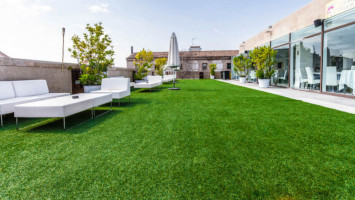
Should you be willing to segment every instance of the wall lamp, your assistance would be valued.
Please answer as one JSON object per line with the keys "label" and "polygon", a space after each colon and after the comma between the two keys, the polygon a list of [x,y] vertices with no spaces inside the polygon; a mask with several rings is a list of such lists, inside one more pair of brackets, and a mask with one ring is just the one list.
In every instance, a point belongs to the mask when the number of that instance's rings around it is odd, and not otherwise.
{"label": "wall lamp", "polygon": [[314,20],[314,25],[316,28],[323,25],[324,19],[318,19]]}

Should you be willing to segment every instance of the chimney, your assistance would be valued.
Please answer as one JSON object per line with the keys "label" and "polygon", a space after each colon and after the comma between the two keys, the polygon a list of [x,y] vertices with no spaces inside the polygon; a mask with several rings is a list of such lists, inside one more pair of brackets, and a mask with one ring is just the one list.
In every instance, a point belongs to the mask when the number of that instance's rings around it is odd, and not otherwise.
{"label": "chimney", "polygon": [[131,46],[131,54],[133,54],[133,46]]}

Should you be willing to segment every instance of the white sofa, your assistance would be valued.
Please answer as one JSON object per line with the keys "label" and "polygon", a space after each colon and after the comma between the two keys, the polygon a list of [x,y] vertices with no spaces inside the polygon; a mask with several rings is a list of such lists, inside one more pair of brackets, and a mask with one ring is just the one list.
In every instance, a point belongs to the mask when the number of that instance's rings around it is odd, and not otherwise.
{"label": "white sofa", "polygon": [[162,81],[162,76],[148,76],[146,77],[148,82],[136,83],[134,86],[135,88],[146,89],[148,88],[149,89],[162,85],[163,81],[162,83],[163,79]]}
{"label": "white sofa", "polygon": [[112,94],[112,99],[117,99],[119,100],[125,97],[130,97],[130,79],[128,78],[106,78],[102,80],[101,86],[101,90],[93,91],[90,93],[108,93]]}
{"label": "white sofa", "polygon": [[173,81],[174,77],[174,75],[164,75],[162,80],[164,83]]}
{"label": "white sofa", "polygon": [[15,105],[37,101],[58,97],[69,95],[69,93],[49,93],[48,86],[46,80],[25,80],[23,81],[0,81],[0,114],[1,126],[3,126],[3,115],[7,114],[14,113],[15,109]]}

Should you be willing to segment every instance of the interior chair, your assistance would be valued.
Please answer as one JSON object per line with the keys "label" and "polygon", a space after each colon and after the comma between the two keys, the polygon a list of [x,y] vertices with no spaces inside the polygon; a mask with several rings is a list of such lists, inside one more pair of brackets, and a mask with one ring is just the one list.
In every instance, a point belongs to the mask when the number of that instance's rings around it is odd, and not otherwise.
{"label": "interior chair", "polygon": [[315,89],[315,86],[319,84],[320,84],[320,79],[315,79],[314,77],[314,73],[313,68],[309,67],[304,68],[306,69],[307,77],[307,85],[312,85],[312,89]]}
{"label": "interior chair", "polygon": [[250,78],[254,83],[256,81],[257,77],[256,78],[256,73],[253,69],[250,73]]}
{"label": "interior chair", "polygon": [[332,90],[333,93],[334,91],[334,87],[337,87],[338,85],[337,75],[336,71],[336,67],[326,67],[325,81],[325,85],[327,86],[331,86]]}

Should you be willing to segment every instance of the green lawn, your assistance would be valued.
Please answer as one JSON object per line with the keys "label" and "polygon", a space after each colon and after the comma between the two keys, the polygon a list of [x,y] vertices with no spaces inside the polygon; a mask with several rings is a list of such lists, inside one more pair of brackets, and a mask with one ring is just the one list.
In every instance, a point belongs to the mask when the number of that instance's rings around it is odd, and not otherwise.
{"label": "green lawn", "polygon": [[[131,103],[125,103],[110,113],[84,123],[68,131],[63,131],[61,120],[21,120],[22,131],[16,131],[11,116],[6,117],[6,128],[0,128],[0,199],[355,199],[355,153],[355,115],[345,113],[270,94],[211,80],[182,80],[178,85],[181,91],[169,91],[170,84],[150,93],[140,90],[134,91],[131,96]],[[89,111],[68,118],[69,127],[89,119],[90,115]]]}

